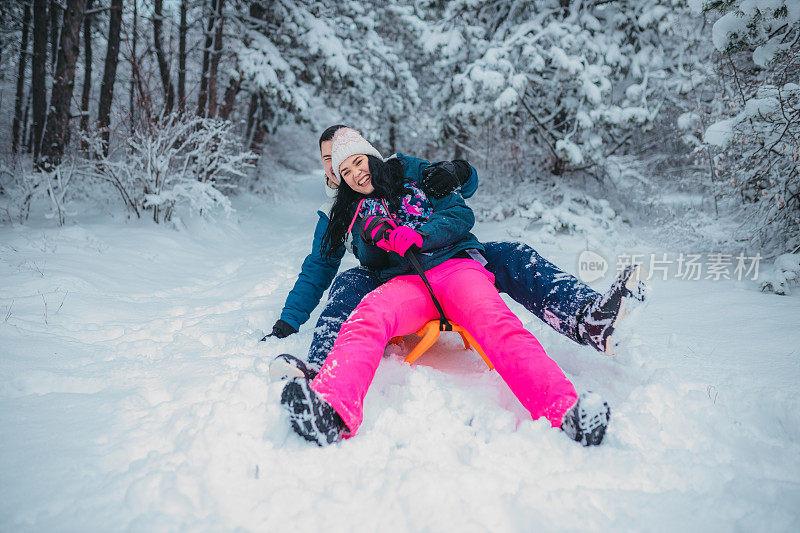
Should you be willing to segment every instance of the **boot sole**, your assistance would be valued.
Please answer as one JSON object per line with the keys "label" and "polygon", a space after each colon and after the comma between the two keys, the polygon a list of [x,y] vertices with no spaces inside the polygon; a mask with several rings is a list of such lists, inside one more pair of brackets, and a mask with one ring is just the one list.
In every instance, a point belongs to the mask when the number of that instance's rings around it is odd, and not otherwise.
{"label": "boot sole", "polygon": [[[296,433],[305,439],[322,447],[332,444],[341,440],[346,427],[332,408],[321,400],[312,398],[315,393],[311,389],[308,381],[304,378],[290,380],[284,388],[281,398],[281,403],[287,411],[292,427]],[[322,413],[325,407],[331,411],[327,415]],[[330,416],[336,417],[339,421],[338,426]]]}
{"label": "boot sole", "polygon": [[285,387],[282,396],[281,402],[287,409],[290,421],[293,428],[296,433],[308,441],[323,447],[321,436],[325,433],[319,430],[313,420],[314,412],[314,408],[311,400],[301,384],[292,379]]}
{"label": "boot sole", "polygon": [[639,314],[647,301],[649,290],[649,285],[646,279],[646,273],[640,265],[637,265],[634,272],[625,283],[625,287],[632,295],[623,297],[619,312],[611,326],[612,332],[606,339],[603,352],[609,356],[616,356],[619,352],[625,336],[620,337],[618,328],[620,321],[627,316],[632,317]]}
{"label": "boot sole", "polygon": [[607,402],[603,402],[604,409],[602,413],[597,413],[595,416],[599,422],[591,430],[586,433],[584,433],[580,442],[584,446],[596,446],[601,444],[607,431],[608,424],[610,423],[611,411],[610,407]]}
{"label": "boot sole", "polygon": [[611,413],[611,409],[607,402],[601,399],[602,403],[599,408],[591,409],[587,409],[586,406],[581,404],[581,400],[589,400],[582,395],[576,403],[577,411],[573,418],[566,422],[568,426],[565,429],[565,423],[562,423],[562,428],[569,437],[584,446],[596,446],[601,444],[605,435],[610,421]]}

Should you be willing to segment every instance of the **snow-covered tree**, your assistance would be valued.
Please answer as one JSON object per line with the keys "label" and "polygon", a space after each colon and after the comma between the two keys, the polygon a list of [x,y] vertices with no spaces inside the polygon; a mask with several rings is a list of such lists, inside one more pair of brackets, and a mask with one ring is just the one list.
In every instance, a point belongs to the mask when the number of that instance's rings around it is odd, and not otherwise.
{"label": "snow-covered tree", "polygon": [[394,145],[399,130],[413,120],[415,108],[418,104],[417,83],[410,64],[401,55],[402,44],[396,40],[398,30],[385,20],[393,8],[379,3],[347,1],[330,6],[316,2],[283,0],[276,2],[251,2],[247,17],[238,16],[230,46],[236,64],[230,70],[232,79],[240,76],[251,103],[249,112],[250,134],[256,140],[286,121],[315,122],[314,110],[321,106],[327,107],[358,127],[369,132],[375,140]]}
{"label": "snow-covered tree", "polygon": [[751,0],[695,2],[695,9],[723,15],[714,23],[712,34],[714,47],[729,60],[730,69],[723,75],[731,90],[726,106],[704,133],[704,141],[722,152],[715,158],[716,171],[723,179],[722,191],[742,201],[746,218],[757,242],[777,251],[796,251],[800,244],[800,47],[800,3],[789,0],[773,0],[756,2]]}
{"label": "snow-covered tree", "polygon": [[442,68],[447,61],[453,77],[441,93],[442,106],[446,109],[446,116],[463,135],[485,140],[488,126],[498,138],[525,139],[517,148],[535,158],[549,158],[549,170],[558,174],[565,170],[592,166],[614,151],[637,131],[651,123],[659,112],[660,100],[654,97],[658,88],[673,78],[675,64],[664,53],[664,42],[674,36],[680,11],[672,1],[570,2],[553,0],[534,4],[511,1],[458,0],[444,4],[438,31],[439,39],[431,44],[443,59],[439,64]]}

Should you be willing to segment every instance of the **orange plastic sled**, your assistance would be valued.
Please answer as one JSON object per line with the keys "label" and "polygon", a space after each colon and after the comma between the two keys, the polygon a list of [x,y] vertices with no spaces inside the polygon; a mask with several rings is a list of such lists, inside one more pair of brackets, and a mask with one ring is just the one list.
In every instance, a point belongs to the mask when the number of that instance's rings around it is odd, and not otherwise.
{"label": "orange plastic sled", "polygon": [[[440,335],[439,320],[431,320],[415,333],[416,336],[421,337],[420,341],[406,357],[403,361],[412,364],[420,357],[436,342]],[[464,344],[465,349],[473,349],[479,353],[491,371],[495,368],[480,346],[466,329],[451,322],[452,327],[452,331],[459,333]],[[395,337],[389,342],[398,343],[399,338]]]}

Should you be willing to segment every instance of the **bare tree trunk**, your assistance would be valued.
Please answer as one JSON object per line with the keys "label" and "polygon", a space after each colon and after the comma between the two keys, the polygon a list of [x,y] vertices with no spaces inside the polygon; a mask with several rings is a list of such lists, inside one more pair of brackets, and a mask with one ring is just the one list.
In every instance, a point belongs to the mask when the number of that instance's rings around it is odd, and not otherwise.
{"label": "bare tree trunk", "polygon": [[[1,67],[3,66],[2,52],[5,47],[5,33],[0,31],[0,109],[2,106],[2,100],[3,92],[2,88],[5,87],[5,69]],[[2,20],[7,20],[7,11],[6,13],[7,6],[4,4],[0,9],[0,17],[2,17]],[[2,190],[2,186],[0,186],[0,191]]]}
{"label": "bare tree trunk", "polygon": [[129,99],[130,129],[132,134],[136,125],[135,116],[135,81],[136,77],[135,74],[137,59],[136,55],[137,51],[138,23],[138,2],[134,0],[133,7],[133,17],[131,35],[131,75],[129,89]]}
{"label": "bare tree trunk", "polygon": [[178,67],[178,83],[177,87],[178,107],[182,114],[185,110],[186,104],[186,94],[185,90],[186,80],[186,36],[188,28],[187,22],[188,0],[181,0],[180,7],[179,40]]}
{"label": "bare tree trunk", "polygon": [[[91,91],[92,73],[92,50],[91,15],[87,14],[84,21],[84,48],[85,54],[83,87],[82,87],[81,110],[80,129],[84,134],[88,133],[89,111],[89,107]],[[86,12],[90,11],[93,0],[86,0]],[[82,147],[85,151],[86,147],[86,141],[82,141]]]}
{"label": "bare tree trunk", "polygon": [[455,139],[456,139],[454,154],[454,159],[468,159],[465,156],[465,151],[463,147],[465,146],[467,141],[467,135],[460,129],[456,131]]}
{"label": "bare tree trunk", "polygon": [[250,95],[250,102],[248,108],[247,119],[247,123],[245,133],[245,138],[248,139],[248,147],[250,144],[251,137],[253,133],[256,121],[256,117],[258,109],[258,94],[253,91]]}
{"label": "bare tree trunk", "polygon": [[267,106],[264,98],[255,95],[251,101],[252,125],[252,129],[250,133],[250,140],[249,149],[257,154],[262,154],[262,145],[268,131],[267,128],[268,119],[272,118],[271,115],[271,109]]}
{"label": "bare tree trunk", "polygon": [[[259,89],[255,87],[251,87],[250,101],[247,116],[247,121],[246,136],[248,148],[255,153],[261,154],[261,146],[266,132],[264,127],[263,120],[265,112],[262,108],[263,104]],[[250,4],[249,11],[249,15],[253,23],[260,22],[266,20],[267,16],[264,5],[259,1],[255,1]]]}
{"label": "bare tree trunk", "polygon": [[215,11],[215,31],[213,51],[211,58],[209,70],[208,93],[208,111],[207,116],[212,117],[216,117],[217,105],[217,77],[222,47],[223,31],[224,19],[223,14],[224,0],[216,0]]}
{"label": "bare tree trunk", "polygon": [[174,89],[170,77],[169,67],[163,47],[161,38],[162,34],[163,8],[163,0],[154,0],[154,11],[152,20],[153,32],[154,46],[158,64],[160,76],[165,96],[165,115],[170,113],[174,104]]}
{"label": "bare tree trunk", "polygon": [[[98,115],[98,129],[101,133],[103,144],[103,152],[105,156],[108,152],[110,132],[109,128],[110,120],[110,113],[118,61],[123,7],[123,0],[112,0],[109,26],[108,45],[101,88]],[[136,0],[134,0],[134,12],[136,15]]]}
{"label": "bare tree trunk", "polygon": [[250,150],[257,155],[261,155],[263,148],[263,142],[266,136],[267,130],[261,122],[261,120],[258,120],[251,136]]}
{"label": "bare tree trunk", "polygon": [[50,43],[51,47],[50,58],[50,67],[55,76],[55,69],[59,45],[59,27],[60,16],[62,8],[57,1],[50,0],[49,5],[49,14],[50,22],[49,26],[50,32]]}
{"label": "bare tree trunk", "polygon": [[226,120],[229,118],[235,103],[235,99],[241,88],[242,80],[242,74],[230,80],[228,88],[227,88],[224,96],[223,105],[220,110],[220,118]]}
{"label": "bare tree trunk", "polygon": [[132,47],[130,58],[131,79],[130,80],[130,109],[131,119],[130,126],[132,134],[139,125],[138,121],[144,113],[145,124],[150,125],[153,123],[153,115],[150,91],[145,89],[139,62],[139,58],[136,53],[138,33],[138,1],[133,1],[133,16]]}
{"label": "bare tree trunk", "polygon": [[63,17],[58,58],[51,96],[51,100],[42,147],[42,153],[49,165],[56,165],[60,163],[63,153],[69,142],[70,134],[69,122],[70,116],[70,106],[73,93],[75,68],[79,52],[79,37],[85,11],[85,0],[68,0],[66,9]]}
{"label": "bare tree trunk", "polygon": [[200,86],[198,98],[197,116],[206,116],[206,105],[208,97],[208,81],[210,57],[211,49],[213,45],[213,34],[215,9],[214,11],[215,0],[209,0],[211,3],[211,8],[208,20],[208,24],[205,35],[205,39],[203,52],[202,69],[200,81]]}
{"label": "bare tree trunk", "polygon": [[32,95],[32,123],[31,142],[33,149],[34,162],[38,164],[41,148],[41,144],[47,112],[47,93],[45,84],[47,60],[48,30],[48,0],[33,0],[33,42],[31,91]]}
{"label": "bare tree trunk", "polygon": [[27,66],[27,62],[29,30],[31,15],[31,2],[26,2],[24,6],[21,41],[17,77],[14,118],[12,129],[12,152],[17,154],[20,137],[20,132],[22,124],[23,112],[24,90],[24,82]]}
{"label": "bare tree trunk", "polygon": [[[27,96],[26,101],[22,122],[23,127],[22,131],[21,140],[25,147],[28,153],[32,153],[32,128],[29,129],[29,119],[31,104],[31,96],[30,91]],[[29,134],[29,130],[31,133]]]}

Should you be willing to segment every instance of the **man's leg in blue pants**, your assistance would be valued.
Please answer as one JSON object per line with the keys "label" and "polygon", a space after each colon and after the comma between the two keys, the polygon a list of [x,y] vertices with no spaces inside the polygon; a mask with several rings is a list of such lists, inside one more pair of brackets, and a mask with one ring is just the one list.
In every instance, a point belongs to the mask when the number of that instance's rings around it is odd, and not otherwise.
{"label": "man's leg in blue pants", "polygon": [[582,307],[601,295],[575,277],[565,272],[539,255],[533,248],[522,243],[498,242],[489,242],[485,245],[486,268],[495,275],[495,284],[500,292],[504,292],[558,332],[582,344],[577,335],[577,316]]}
{"label": "man's leg in blue pants", "polygon": [[333,280],[328,299],[315,328],[313,338],[308,357],[308,363],[317,368],[323,364],[331,349],[342,325],[357,306],[364,296],[382,284],[374,273],[364,267],[355,267],[341,273]]}

